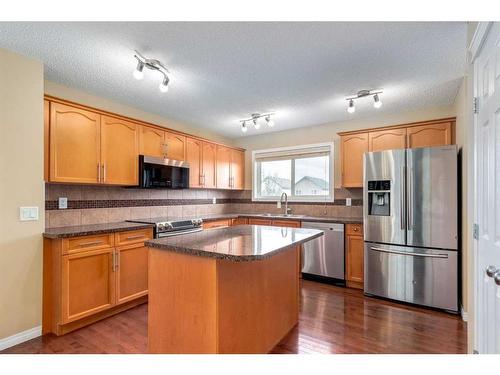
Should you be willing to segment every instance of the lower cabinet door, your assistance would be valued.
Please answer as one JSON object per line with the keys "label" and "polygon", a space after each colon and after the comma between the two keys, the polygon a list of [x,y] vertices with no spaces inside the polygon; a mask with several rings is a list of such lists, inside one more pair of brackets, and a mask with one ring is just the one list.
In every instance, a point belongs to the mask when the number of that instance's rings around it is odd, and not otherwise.
{"label": "lower cabinet door", "polygon": [[358,283],[363,283],[364,279],[364,240],[362,236],[347,235],[346,238],[346,277],[347,281]]}
{"label": "lower cabinet door", "polygon": [[115,275],[113,270],[114,252],[113,248],[98,250],[62,256],[62,320],[64,324],[96,313],[108,309],[114,305],[115,297]]}
{"label": "lower cabinet door", "polygon": [[141,243],[116,248],[117,258],[116,297],[117,305],[148,294],[148,248]]}

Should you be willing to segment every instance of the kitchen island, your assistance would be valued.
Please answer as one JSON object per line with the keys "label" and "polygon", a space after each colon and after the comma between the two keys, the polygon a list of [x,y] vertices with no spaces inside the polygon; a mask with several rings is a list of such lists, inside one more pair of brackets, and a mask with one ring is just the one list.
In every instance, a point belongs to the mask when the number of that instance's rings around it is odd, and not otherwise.
{"label": "kitchen island", "polygon": [[299,300],[300,245],[323,235],[322,231],[311,229],[243,225],[232,227],[146,241],[149,251],[148,352],[153,353],[268,353],[298,322]]}

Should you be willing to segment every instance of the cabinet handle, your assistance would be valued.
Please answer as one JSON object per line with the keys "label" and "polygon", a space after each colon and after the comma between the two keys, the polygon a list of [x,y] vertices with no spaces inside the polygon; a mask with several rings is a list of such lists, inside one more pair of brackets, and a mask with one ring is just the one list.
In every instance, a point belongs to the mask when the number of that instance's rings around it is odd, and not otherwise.
{"label": "cabinet handle", "polygon": [[115,250],[113,250],[112,255],[112,271],[115,272],[116,260],[116,254]]}
{"label": "cabinet handle", "polygon": [[102,166],[103,174],[103,181],[101,182],[105,182],[106,180],[106,168],[104,162]]}
{"label": "cabinet handle", "polygon": [[86,247],[96,245],[102,244],[104,242],[102,241],[93,241],[91,242],[80,243],[79,246],[80,247]]}
{"label": "cabinet handle", "polygon": [[125,239],[130,240],[141,238],[145,236],[143,235],[133,235],[135,236],[130,236]]}
{"label": "cabinet handle", "polygon": [[101,170],[100,163],[97,163],[98,178],[98,182],[101,182]]}
{"label": "cabinet handle", "polygon": [[120,251],[116,251],[116,270],[119,270],[120,264]]}

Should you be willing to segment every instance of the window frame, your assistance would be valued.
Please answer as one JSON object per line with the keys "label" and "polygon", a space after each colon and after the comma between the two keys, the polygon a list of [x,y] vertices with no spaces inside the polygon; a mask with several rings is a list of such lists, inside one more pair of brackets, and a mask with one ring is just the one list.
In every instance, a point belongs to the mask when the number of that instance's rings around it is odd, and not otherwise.
{"label": "window frame", "polygon": [[283,147],[268,149],[252,150],[252,201],[259,202],[274,202],[279,201],[280,196],[266,197],[259,196],[260,174],[260,168],[257,167],[258,156],[264,154],[268,154],[272,155],[273,153],[280,154],[279,158],[288,157],[295,160],[294,156],[310,152],[313,156],[312,150],[320,148],[326,148],[329,155],[329,195],[318,195],[298,196],[294,195],[295,179],[295,164],[293,160],[292,162],[290,194],[288,196],[288,202],[314,202],[321,203],[334,201],[334,142],[321,143],[302,145]]}

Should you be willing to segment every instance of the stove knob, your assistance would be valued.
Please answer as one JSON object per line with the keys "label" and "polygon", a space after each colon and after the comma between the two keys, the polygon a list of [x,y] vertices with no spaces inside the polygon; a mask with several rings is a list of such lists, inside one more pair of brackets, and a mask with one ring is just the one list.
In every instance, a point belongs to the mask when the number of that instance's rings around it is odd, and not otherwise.
{"label": "stove knob", "polygon": [[171,223],[166,223],[164,224],[165,230],[167,230],[172,229],[173,227]]}

